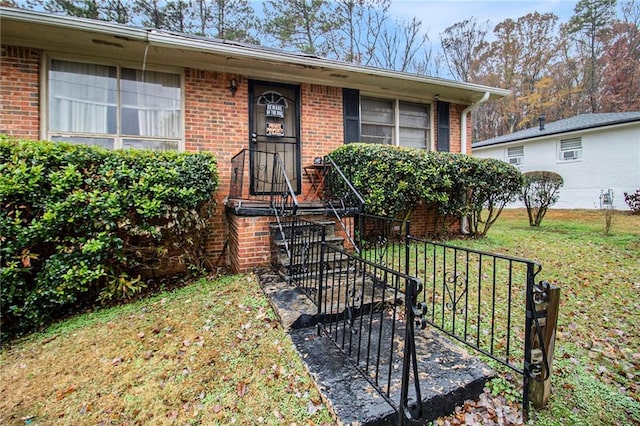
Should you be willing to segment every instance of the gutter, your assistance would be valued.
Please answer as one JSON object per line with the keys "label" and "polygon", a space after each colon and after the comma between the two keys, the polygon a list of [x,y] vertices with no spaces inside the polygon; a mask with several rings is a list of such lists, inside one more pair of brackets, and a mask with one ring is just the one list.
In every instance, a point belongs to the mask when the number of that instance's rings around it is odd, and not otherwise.
{"label": "gutter", "polygon": [[[461,116],[461,154],[467,154],[467,133],[466,129],[467,125],[467,117],[469,113],[480,106],[488,101],[490,97],[490,92],[486,91],[481,99],[474,103],[468,106],[462,111]],[[468,216],[464,215],[461,219],[461,231],[463,235],[467,235],[470,233],[468,220]]]}
{"label": "gutter", "polygon": [[324,69],[361,75],[398,80],[408,83],[436,85],[458,90],[487,93],[496,97],[507,96],[510,92],[506,90],[487,86],[401,72],[341,62],[324,58],[306,56],[302,54],[235,43],[189,36],[161,30],[130,27],[125,25],[83,18],[62,16],[0,6],[0,17],[30,24],[47,25],[65,29],[86,31],[115,37],[131,41],[141,41],[153,46],[209,53],[234,58],[262,61],[270,61],[276,64],[287,63],[313,69]]}
{"label": "gutter", "polygon": [[[569,136],[573,133],[593,130],[605,127],[621,127],[625,125],[630,125],[637,122],[640,122],[640,117],[634,117],[636,118],[623,119],[591,125],[578,126],[571,128],[556,130],[551,130],[547,132],[548,127],[542,132],[528,134],[521,136],[517,136],[514,138],[508,138],[490,143],[486,143],[490,140],[480,142],[472,149],[479,149],[512,143],[516,143],[529,142],[545,138],[550,136],[563,135]],[[528,132],[529,129],[523,130]]]}

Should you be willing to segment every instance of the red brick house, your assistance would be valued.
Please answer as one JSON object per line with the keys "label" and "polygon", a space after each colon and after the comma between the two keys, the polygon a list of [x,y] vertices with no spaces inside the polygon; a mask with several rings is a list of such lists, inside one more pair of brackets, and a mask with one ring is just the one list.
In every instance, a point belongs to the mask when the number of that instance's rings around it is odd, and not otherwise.
{"label": "red brick house", "polygon": [[[261,47],[149,29],[2,7],[0,13],[2,54],[0,73],[0,133],[24,138],[73,141],[115,148],[175,149],[182,151],[210,151],[217,155],[221,182],[217,195],[219,206],[208,248],[213,259],[224,255],[234,271],[245,271],[269,261],[269,217],[238,214],[224,206],[232,173],[231,158],[248,148],[281,153],[294,191],[302,197],[309,192],[310,179],[303,168],[342,144],[354,141],[403,145],[425,149],[470,153],[471,147],[469,111],[476,105],[508,95],[506,90],[367,67]],[[246,187],[256,191],[252,182]]]}

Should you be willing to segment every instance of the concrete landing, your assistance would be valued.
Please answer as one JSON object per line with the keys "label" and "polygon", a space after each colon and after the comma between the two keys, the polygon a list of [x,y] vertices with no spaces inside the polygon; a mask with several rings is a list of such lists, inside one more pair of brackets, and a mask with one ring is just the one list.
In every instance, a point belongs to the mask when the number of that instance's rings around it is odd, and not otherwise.
{"label": "concrete landing", "polygon": [[[333,341],[324,335],[318,335],[315,316],[317,308],[298,288],[281,280],[277,274],[269,270],[256,271],[261,284],[283,326],[289,333],[296,349],[319,388],[326,402],[333,410],[342,424],[382,425],[398,424],[398,415],[392,406],[377,392],[356,367],[356,353],[351,360],[343,354]],[[424,330],[417,330],[415,339],[418,370],[422,400],[422,419],[425,423],[452,413],[457,405],[462,405],[466,399],[476,399],[483,389],[485,382],[496,375],[482,362],[432,328],[428,327]],[[381,328],[375,322],[366,328],[359,328],[359,333],[371,333],[372,339],[376,342],[378,335],[391,333],[387,328],[392,322],[385,319]],[[385,376],[389,368],[397,369],[402,360],[402,345],[396,345],[390,365],[381,365],[381,376]],[[394,370],[390,396],[392,401],[399,401],[401,374]],[[333,331],[339,336],[353,331],[344,329],[339,320]],[[396,322],[396,336],[404,336],[403,324]],[[410,386],[409,399],[416,402],[415,390]],[[382,353],[389,349],[381,347]],[[367,366],[359,365],[363,371]]]}

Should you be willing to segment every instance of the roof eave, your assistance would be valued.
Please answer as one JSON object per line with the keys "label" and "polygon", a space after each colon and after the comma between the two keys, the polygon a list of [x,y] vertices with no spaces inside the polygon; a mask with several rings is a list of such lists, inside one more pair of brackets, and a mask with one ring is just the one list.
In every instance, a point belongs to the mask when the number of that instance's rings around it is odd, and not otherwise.
{"label": "roof eave", "polygon": [[512,139],[485,144],[482,142],[479,143],[483,145],[472,145],[472,149],[478,149],[519,142],[526,141],[533,141],[551,136],[554,136],[562,134],[568,134],[577,132],[605,127],[611,127],[632,124],[635,122],[640,122],[640,118],[633,118],[631,119],[625,119],[594,125],[575,127],[575,128],[550,132],[535,136],[525,136]]}
{"label": "roof eave", "polygon": [[[120,24],[74,17],[61,16],[0,6],[0,19],[9,19],[34,25],[47,25],[68,30],[83,31],[115,37],[124,40],[141,42],[162,48],[205,53],[236,58],[242,60],[263,61],[307,68],[315,68],[347,74],[353,77],[351,82],[335,79],[334,83],[343,87],[358,88],[359,80],[366,79],[370,82],[374,80],[404,82],[404,91],[411,91],[412,84],[444,88],[443,93],[447,89],[457,94],[448,99],[445,92],[440,99],[455,102],[472,103],[488,92],[492,101],[510,95],[509,90],[486,86],[412,74],[378,68],[369,67],[272,49],[251,46],[237,43],[194,37],[165,31],[130,27]],[[438,95],[437,89],[432,95]],[[467,94],[460,96],[461,92]]]}

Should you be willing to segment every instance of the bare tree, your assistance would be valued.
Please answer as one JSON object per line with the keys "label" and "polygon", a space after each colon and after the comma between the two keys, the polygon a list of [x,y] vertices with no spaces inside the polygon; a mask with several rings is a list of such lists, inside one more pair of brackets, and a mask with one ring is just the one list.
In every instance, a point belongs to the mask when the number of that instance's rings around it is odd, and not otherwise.
{"label": "bare tree", "polygon": [[106,21],[116,22],[122,24],[127,24],[131,22],[132,2],[131,0],[108,0],[101,2],[102,18]]}
{"label": "bare tree", "polygon": [[370,63],[373,57],[381,32],[389,17],[388,12],[391,0],[336,0],[333,4],[331,12],[334,20],[335,30],[325,34],[329,48],[329,54],[337,59],[366,65]]}
{"label": "bare tree", "polygon": [[193,13],[190,2],[183,0],[169,0],[162,8],[162,13],[164,16],[164,28],[170,30],[182,33],[190,33],[192,22],[193,22],[192,17]]}
{"label": "bare tree", "polygon": [[100,10],[98,2],[94,0],[41,0],[39,1],[30,1],[28,2],[31,6],[40,5],[48,12],[53,13],[86,18],[99,19],[100,17]]}
{"label": "bare tree", "polygon": [[487,49],[486,35],[488,31],[488,21],[482,23],[478,23],[475,18],[470,18],[446,28],[440,35],[441,42],[444,60],[450,73],[454,79],[467,82],[472,81],[472,73],[477,66],[478,60],[483,54],[483,50]]}
{"label": "bare tree", "polygon": [[166,27],[166,17],[161,2],[158,0],[135,0],[133,6],[133,11],[141,21],[142,25],[158,29],[162,29]]}
{"label": "bare tree", "polygon": [[406,72],[413,70],[412,67],[415,56],[420,52],[429,41],[428,36],[421,31],[422,23],[414,17],[411,21],[404,21],[396,20],[395,25],[387,26],[382,29],[379,46],[374,55],[374,64],[383,68]]}

